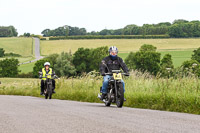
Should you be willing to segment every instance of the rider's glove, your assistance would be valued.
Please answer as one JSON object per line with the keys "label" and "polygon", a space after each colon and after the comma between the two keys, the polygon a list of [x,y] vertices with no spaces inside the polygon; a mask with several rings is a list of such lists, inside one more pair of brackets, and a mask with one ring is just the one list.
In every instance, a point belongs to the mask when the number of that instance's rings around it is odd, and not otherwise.
{"label": "rider's glove", "polygon": [[39,77],[41,80],[42,76],[42,75],[40,75]]}
{"label": "rider's glove", "polygon": [[125,76],[130,76],[130,74],[128,73],[126,73]]}

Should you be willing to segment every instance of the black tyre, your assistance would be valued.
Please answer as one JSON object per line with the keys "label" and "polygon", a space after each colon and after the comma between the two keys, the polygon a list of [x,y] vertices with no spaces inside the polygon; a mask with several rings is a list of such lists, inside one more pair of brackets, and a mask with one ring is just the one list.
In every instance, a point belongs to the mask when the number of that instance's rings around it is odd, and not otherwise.
{"label": "black tyre", "polygon": [[45,94],[45,99],[48,99],[48,93]]}
{"label": "black tyre", "polygon": [[49,99],[53,98],[52,97],[52,87],[53,86],[49,85],[49,92],[48,90]]}
{"label": "black tyre", "polygon": [[121,108],[123,106],[124,100],[124,92],[122,83],[121,83],[119,84],[118,85],[118,92],[116,98],[116,104],[118,108]]}
{"label": "black tyre", "polygon": [[107,101],[105,102],[105,106],[110,106],[111,104],[111,94],[109,92],[107,95]]}

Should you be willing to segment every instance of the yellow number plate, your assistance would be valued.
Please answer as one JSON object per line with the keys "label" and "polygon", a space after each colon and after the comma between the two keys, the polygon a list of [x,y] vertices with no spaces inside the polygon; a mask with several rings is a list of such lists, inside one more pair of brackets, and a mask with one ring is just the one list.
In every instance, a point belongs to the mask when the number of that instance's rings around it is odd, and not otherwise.
{"label": "yellow number plate", "polygon": [[122,74],[121,73],[115,74],[117,73],[113,73],[113,76],[115,80],[119,80],[122,79]]}

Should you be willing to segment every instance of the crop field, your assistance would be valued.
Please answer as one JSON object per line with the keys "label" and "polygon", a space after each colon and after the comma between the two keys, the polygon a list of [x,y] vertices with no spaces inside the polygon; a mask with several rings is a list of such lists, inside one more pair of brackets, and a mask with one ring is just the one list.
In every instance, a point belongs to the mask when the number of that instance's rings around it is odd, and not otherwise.
{"label": "crop field", "polygon": [[[129,107],[162,110],[190,113],[196,114],[200,114],[200,93],[199,95],[200,87],[200,80],[194,77],[187,77],[175,79],[152,78],[148,73],[143,74],[136,72],[132,72],[130,77],[125,79],[124,80],[126,84],[126,89],[125,96],[127,100],[124,105]],[[86,102],[102,102],[96,97],[102,84],[102,77],[97,77],[90,75],[86,75],[88,76],[84,76],[77,78],[72,78],[68,79],[62,78],[60,80],[56,80],[56,94],[53,95],[53,98],[58,99],[79,101]],[[1,78],[0,80],[2,84],[0,86],[0,95],[23,95],[40,97],[45,98],[39,95],[40,91],[40,79],[17,79],[13,78],[11,79],[5,78]]]}
{"label": "crop field", "polygon": [[175,51],[173,50],[179,51],[183,50],[194,49],[200,47],[200,39],[106,39],[100,40],[102,39],[97,39],[95,40],[66,40],[46,41],[41,41],[41,54],[44,55],[48,55],[54,53],[60,53],[63,51],[68,52],[71,50],[72,53],[75,52],[78,48],[82,47],[87,48],[94,48],[104,46],[110,46],[114,45],[118,47],[120,53],[127,53],[132,51],[136,51],[144,44],[149,44],[153,45],[157,47],[158,51],[162,50],[163,51]]}
{"label": "crop field", "polygon": [[129,52],[134,51],[132,52],[138,51],[140,47],[144,44],[151,44],[157,47],[157,51],[161,53],[162,56],[167,53],[171,54],[175,67],[177,67],[181,65],[183,61],[190,59],[192,54],[193,50],[199,47],[200,47],[200,39],[108,39],[100,40],[102,39],[98,39],[94,40],[66,40],[46,41],[41,41],[41,54],[44,55],[48,55],[54,53],[60,53],[63,51],[67,52],[71,51],[73,54],[78,48],[82,47],[87,48],[94,48],[102,46],[110,46],[114,45],[118,47],[119,51],[119,56],[120,56],[124,59],[127,57]]}

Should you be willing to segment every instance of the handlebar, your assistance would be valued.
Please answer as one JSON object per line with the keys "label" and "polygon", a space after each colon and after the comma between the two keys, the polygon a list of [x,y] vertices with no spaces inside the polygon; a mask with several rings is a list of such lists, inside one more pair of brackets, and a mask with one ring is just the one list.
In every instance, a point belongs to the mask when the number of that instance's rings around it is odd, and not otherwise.
{"label": "handlebar", "polygon": [[[121,73],[122,75],[129,76],[129,74],[127,73]],[[112,73],[105,73],[105,75],[110,75],[110,76],[114,74]]]}
{"label": "handlebar", "polygon": [[48,78],[46,77],[49,76],[49,75],[55,77],[52,79],[60,79],[57,75],[53,74],[45,74],[45,77],[44,77],[40,75],[39,79],[40,77],[40,79],[44,78]]}

